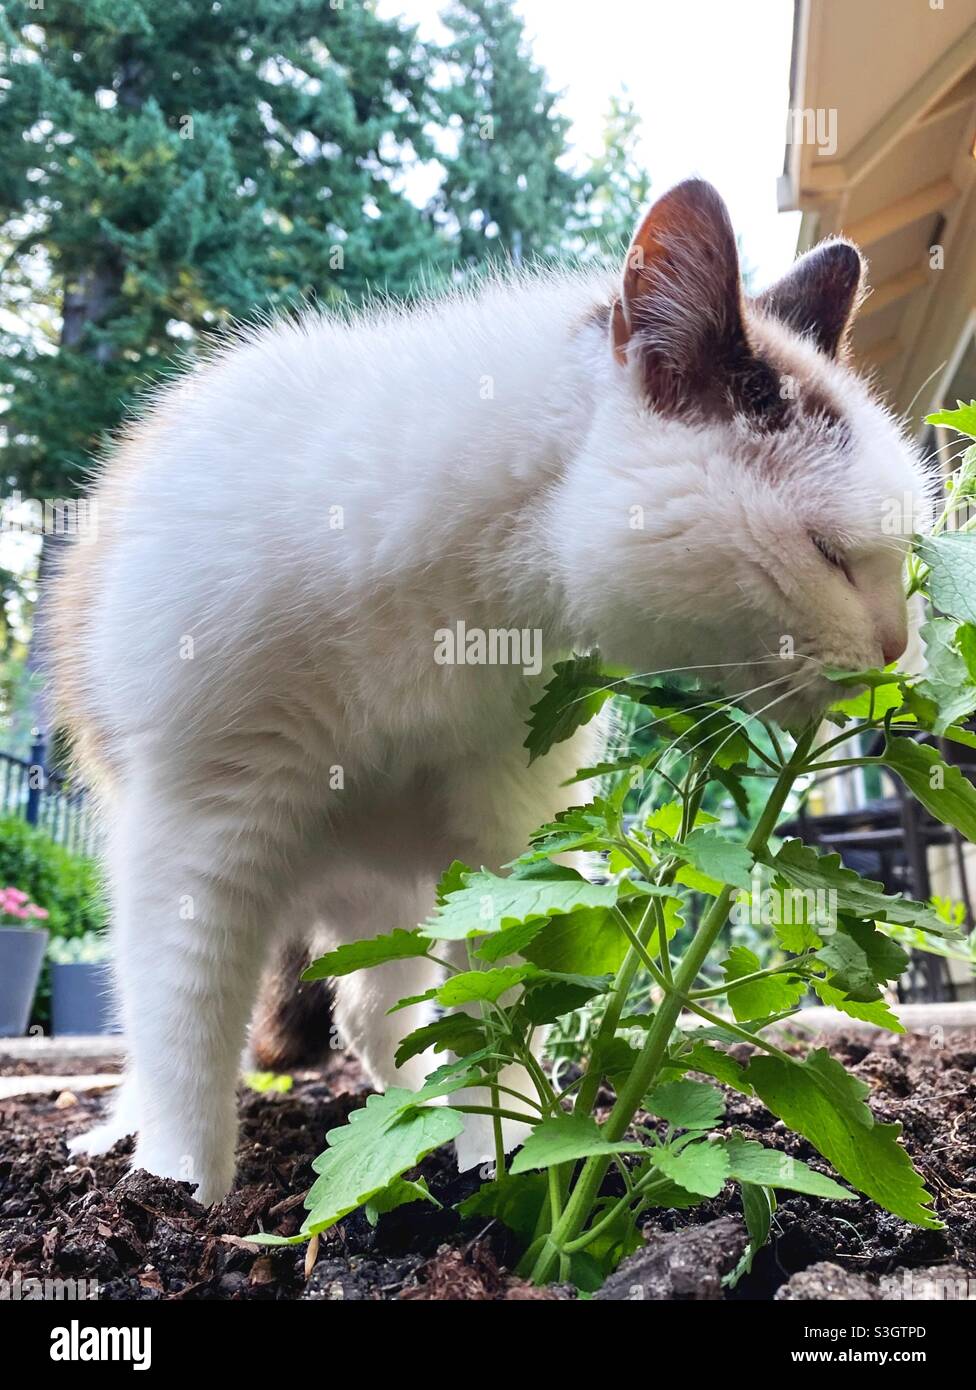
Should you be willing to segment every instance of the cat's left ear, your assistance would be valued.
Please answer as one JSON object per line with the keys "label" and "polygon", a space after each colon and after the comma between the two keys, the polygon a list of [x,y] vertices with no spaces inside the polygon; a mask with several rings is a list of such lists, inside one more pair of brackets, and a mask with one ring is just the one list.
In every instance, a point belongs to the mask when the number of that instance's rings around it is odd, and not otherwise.
{"label": "cat's left ear", "polygon": [[850,331],[858,308],[864,296],[866,263],[857,247],[850,240],[834,239],[822,243],[797,260],[786,275],[757,298],[756,305],[811,341],[828,356],[842,358],[846,355]]}
{"label": "cat's left ear", "polygon": [[614,355],[619,363],[638,362],[645,395],[654,408],[675,412],[688,403],[703,406],[724,400],[730,385],[754,361],[745,326],[737,247],[728,211],[718,191],[704,180],[690,179],[674,187],[655,203],[639,225],[628,252],[619,294],[612,307],[611,338]]}

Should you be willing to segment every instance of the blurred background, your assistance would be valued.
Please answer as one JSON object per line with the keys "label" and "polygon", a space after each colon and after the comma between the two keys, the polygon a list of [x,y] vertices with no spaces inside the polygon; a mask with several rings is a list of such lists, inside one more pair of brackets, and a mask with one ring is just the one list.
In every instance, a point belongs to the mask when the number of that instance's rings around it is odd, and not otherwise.
{"label": "blurred background", "polygon": [[[84,793],[66,774],[45,691],[43,581],[61,546],[93,525],[78,501],[93,460],[146,391],[193,359],[205,337],[256,315],[427,294],[486,273],[493,264],[618,257],[646,200],[691,173],[712,179],[728,202],[739,235],[747,287],[756,291],[786,270],[796,253],[835,231],[855,237],[870,258],[873,290],[855,332],[855,355],[940,467],[949,464],[947,447],[920,423],[936,405],[976,396],[976,142],[976,0],[603,0],[599,7],[527,0],[8,0],[0,6],[0,883],[17,887],[48,912],[52,939],[77,939],[78,963],[98,956],[97,825]],[[840,849],[862,870],[923,897],[938,895],[973,923],[966,866],[973,848],[911,816],[885,779],[854,775],[811,789],[795,812],[809,838]],[[966,962],[935,962],[920,985],[936,998],[969,987]]]}

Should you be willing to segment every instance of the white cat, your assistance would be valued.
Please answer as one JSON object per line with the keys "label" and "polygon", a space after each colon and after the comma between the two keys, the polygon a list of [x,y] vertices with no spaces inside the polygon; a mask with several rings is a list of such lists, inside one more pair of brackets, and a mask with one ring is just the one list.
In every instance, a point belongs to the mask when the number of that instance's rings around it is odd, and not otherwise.
{"label": "white cat", "polygon": [[[689,180],[660,199],[639,226],[621,280],[600,272],[522,278],[424,306],[343,320],[313,316],[249,333],[161,397],[110,456],[98,484],[99,543],[74,549],[57,589],[59,692],[84,773],[104,798],[118,984],[132,1066],[111,1120],[72,1146],[92,1153],[137,1130],[136,1165],[198,1182],[202,1202],[220,1199],[234,1179],[235,1075],[268,946],[315,924],[331,944],[414,926],[430,913],[435,876],[453,858],[497,868],[522,849],[528,831],[581,794],[560,784],[593,753],[580,736],[528,767],[524,720],[547,678],[525,673],[523,661],[452,665],[434,657],[440,630],[523,630],[540,638],[546,663],[598,643],[607,661],[646,671],[698,665],[753,703],[793,715],[824,703],[820,663],[859,669],[894,659],[904,648],[903,539],[927,512],[922,469],[891,418],[843,363],[846,333],[862,291],[863,261],[848,242],[825,242],[759,299],[744,300],[728,212],[710,185]],[[380,1087],[418,1084],[432,1063],[423,1057],[394,1069],[394,1042],[429,1016],[421,1005],[387,1018],[389,1005],[434,983],[429,962],[412,960],[337,981],[337,1025]],[[462,1139],[463,1164],[489,1152],[475,1129]]]}

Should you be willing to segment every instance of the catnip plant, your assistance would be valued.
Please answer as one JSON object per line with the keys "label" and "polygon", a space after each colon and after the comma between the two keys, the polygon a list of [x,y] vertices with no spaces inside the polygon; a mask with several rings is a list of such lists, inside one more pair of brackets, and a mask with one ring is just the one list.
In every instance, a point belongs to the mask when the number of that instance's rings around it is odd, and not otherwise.
{"label": "catnip plant", "polygon": [[[396,1088],[372,1097],[327,1137],[299,1236],[260,1238],[269,1243],[307,1240],[362,1206],[371,1220],[404,1203],[433,1199],[423,1180],[407,1176],[426,1155],[459,1136],[471,1113],[492,1116],[497,1150],[492,1177],[460,1206],[462,1215],[495,1218],[511,1228],[524,1250],[518,1272],[540,1284],[557,1278],[591,1291],[641,1242],[641,1219],[652,1208],[690,1208],[737,1184],[750,1237],[738,1278],[767,1238],[779,1191],[839,1200],[863,1195],[918,1227],[939,1228],[930,1196],[899,1140],[900,1125],[879,1123],[866,1103],[867,1087],[824,1050],[785,1051],[771,1026],[789,1018],[809,992],[854,1018],[904,1032],[884,993],[909,963],[902,940],[950,950],[959,928],[931,905],[896,896],[797,839],[778,840],[775,830],[788,803],[819,774],[872,765],[896,777],[933,817],[976,841],[976,789],[942,753],[948,743],[976,748],[965,722],[976,710],[976,520],[968,518],[976,492],[976,443],[946,486],[945,508],[930,534],[915,538],[908,561],[908,590],[927,602],[925,674],[889,669],[826,673],[838,690],[824,723],[788,732],[699,687],[605,670],[595,652],[561,663],[533,711],[526,746],[534,759],[598,714],[609,699],[629,699],[658,735],[654,744],[577,774],[580,783],[600,776],[604,793],[542,825],[505,875],[454,862],[440,881],[434,915],[415,929],[343,946],[313,963],[305,979],[333,977],[416,955],[438,960],[438,942],[465,940],[469,963],[427,994],[445,1012],[402,1039],[397,1063],[431,1049],[454,1055],[417,1092]],[[757,1099],[827,1160],[836,1178],[723,1127],[725,1099],[716,1082]],[[533,1034],[583,1008],[589,1021],[578,1074],[564,1086],[542,1067],[532,1051]],[[728,944],[728,923],[738,912],[772,938],[766,966],[748,947]],[[668,798],[634,819],[623,812],[629,790],[652,772],[668,789]],[[709,788],[731,797],[749,828],[740,837],[702,808]],[[511,1162],[504,1153],[501,1123],[529,1109],[535,1121]],[[976,402],[929,418],[976,441]],[[514,1061],[530,1076],[533,1094],[507,1095],[498,1074]],[[598,855],[602,873],[588,878],[559,860],[573,851]],[[691,894],[708,903],[695,927],[685,921]],[[598,1105],[605,1082],[616,1096],[609,1110]],[[727,1049],[736,1042],[751,1046],[745,1063]],[[458,1103],[477,1087],[482,1104]]]}

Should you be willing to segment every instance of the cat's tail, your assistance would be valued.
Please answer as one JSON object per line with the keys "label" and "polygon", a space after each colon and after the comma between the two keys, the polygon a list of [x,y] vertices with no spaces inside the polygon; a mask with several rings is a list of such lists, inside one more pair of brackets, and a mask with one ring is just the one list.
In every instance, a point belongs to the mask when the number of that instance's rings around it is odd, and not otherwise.
{"label": "cat's tail", "polygon": [[311,959],[309,949],[304,942],[289,941],[280,948],[265,972],[250,1031],[249,1050],[256,1070],[279,1071],[302,1065],[311,1065],[323,1059],[332,1047],[332,1005],[330,988],[325,981],[303,983],[299,977]]}

